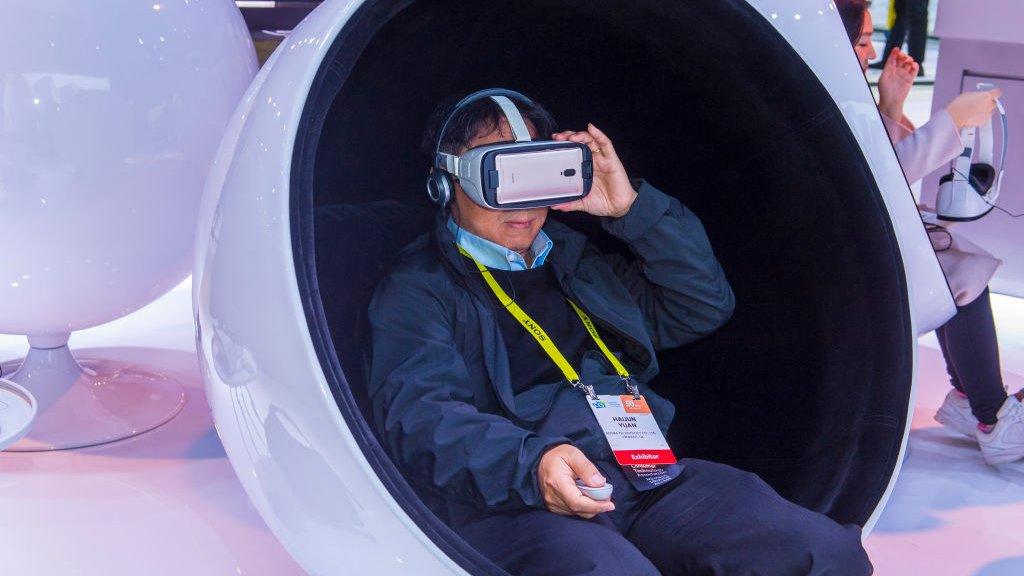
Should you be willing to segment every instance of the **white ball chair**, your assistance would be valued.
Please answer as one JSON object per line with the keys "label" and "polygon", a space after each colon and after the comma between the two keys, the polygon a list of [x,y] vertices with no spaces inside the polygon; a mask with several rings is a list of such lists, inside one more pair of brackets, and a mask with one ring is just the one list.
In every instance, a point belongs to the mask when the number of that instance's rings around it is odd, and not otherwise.
{"label": "white ball chair", "polygon": [[370,294],[403,243],[428,229],[430,214],[423,188],[427,162],[416,150],[427,116],[442,97],[497,85],[518,89],[546,104],[566,128],[593,121],[611,135],[631,175],[645,176],[701,216],[737,296],[737,313],[719,333],[699,343],[659,355],[662,372],[654,386],[678,405],[670,439],[685,456],[710,458],[755,471],[792,501],[870,530],[892,488],[906,445],[918,330],[944,320],[954,307],[871,95],[837,16],[828,0],[720,0],[713,2],[610,0],[476,0],[327,0],[301,24],[266,63],[228,130],[206,189],[198,236],[194,289],[202,370],[218,433],[244,487],[272,531],[311,574],[502,574],[433,515],[383,449],[369,420],[365,385],[366,307]]}
{"label": "white ball chair", "polygon": [[0,18],[7,30],[0,40],[0,216],[0,333],[27,335],[31,348],[25,360],[2,366],[5,377],[26,387],[38,400],[39,414],[32,431],[12,450],[43,450],[78,447],[113,441],[149,430],[173,417],[184,403],[182,388],[163,374],[108,359],[75,359],[67,345],[69,334],[122,317],[153,301],[186,278],[190,270],[196,218],[203,182],[228,120],[257,69],[254,50],[239,12],[231,0],[81,2],[76,0],[5,0],[0,3]]}

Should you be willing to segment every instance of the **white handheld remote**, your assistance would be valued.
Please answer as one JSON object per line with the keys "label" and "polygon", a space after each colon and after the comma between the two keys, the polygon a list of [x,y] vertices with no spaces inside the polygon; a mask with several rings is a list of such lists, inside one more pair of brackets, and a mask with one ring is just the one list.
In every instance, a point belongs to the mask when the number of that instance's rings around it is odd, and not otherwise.
{"label": "white handheld remote", "polygon": [[581,480],[577,480],[576,485],[584,495],[594,500],[601,501],[605,501],[611,498],[613,490],[613,486],[611,483],[607,483],[603,486],[599,487],[592,487],[588,486]]}

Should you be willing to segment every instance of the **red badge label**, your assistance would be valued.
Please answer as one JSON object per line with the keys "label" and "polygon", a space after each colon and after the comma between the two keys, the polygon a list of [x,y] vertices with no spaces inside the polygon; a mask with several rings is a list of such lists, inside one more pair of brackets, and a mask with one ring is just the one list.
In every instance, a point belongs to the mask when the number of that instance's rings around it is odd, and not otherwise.
{"label": "red badge label", "polygon": [[588,402],[619,464],[624,466],[647,465],[662,465],[675,464],[677,460],[667,443],[651,412],[649,405],[643,397],[637,399],[630,395],[601,395]]}

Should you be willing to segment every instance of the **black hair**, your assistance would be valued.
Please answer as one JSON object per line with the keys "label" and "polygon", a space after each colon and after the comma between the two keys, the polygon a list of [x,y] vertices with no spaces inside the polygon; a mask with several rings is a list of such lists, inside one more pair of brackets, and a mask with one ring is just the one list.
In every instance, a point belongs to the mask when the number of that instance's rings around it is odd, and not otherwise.
{"label": "black hair", "polygon": [[869,2],[865,0],[835,0],[835,5],[848,35],[851,43],[855,45],[859,39],[864,22],[865,16]]}
{"label": "black hair", "polygon": [[[505,117],[500,107],[491,98],[483,98],[472,103],[459,110],[450,121],[441,141],[440,151],[453,154],[465,147],[480,134],[488,134],[497,129]],[[539,138],[548,139],[557,129],[557,125],[552,115],[539,103],[515,97],[509,97],[527,122],[533,126]],[[464,95],[447,97],[433,112],[427,125],[421,145],[421,151],[432,161],[436,151],[435,147],[438,141],[438,134],[445,119]]]}

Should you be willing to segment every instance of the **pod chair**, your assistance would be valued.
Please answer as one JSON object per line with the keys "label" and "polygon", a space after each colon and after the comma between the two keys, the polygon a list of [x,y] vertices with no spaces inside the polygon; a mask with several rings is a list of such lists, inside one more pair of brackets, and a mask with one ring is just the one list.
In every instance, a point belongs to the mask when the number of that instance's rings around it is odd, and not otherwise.
{"label": "pod chair", "polygon": [[[678,406],[670,440],[682,455],[718,460],[757,473],[793,502],[869,529],[891,489],[905,446],[915,370],[915,335],[942,322],[954,310],[951,299],[866,84],[830,3],[824,0],[717,0],[704,2],[613,0],[363,0],[325,2],[300,25],[264,66],[236,113],[207,186],[199,232],[194,284],[201,363],[218,432],[245,489],[275,534],[310,573],[497,574],[501,572],[431,514],[393,464],[369,423],[364,364],[368,352],[367,302],[401,246],[428,229],[433,211],[424,196],[425,159],[416,151],[424,124],[439,99],[491,85],[509,86],[540,100],[566,128],[593,122],[610,134],[631,175],[643,176],[700,215],[737,296],[736,314],[724,328],[703,341],[661,354],[657,389]],[[565,219],[607,250],[622,250],[584,216]]]}

